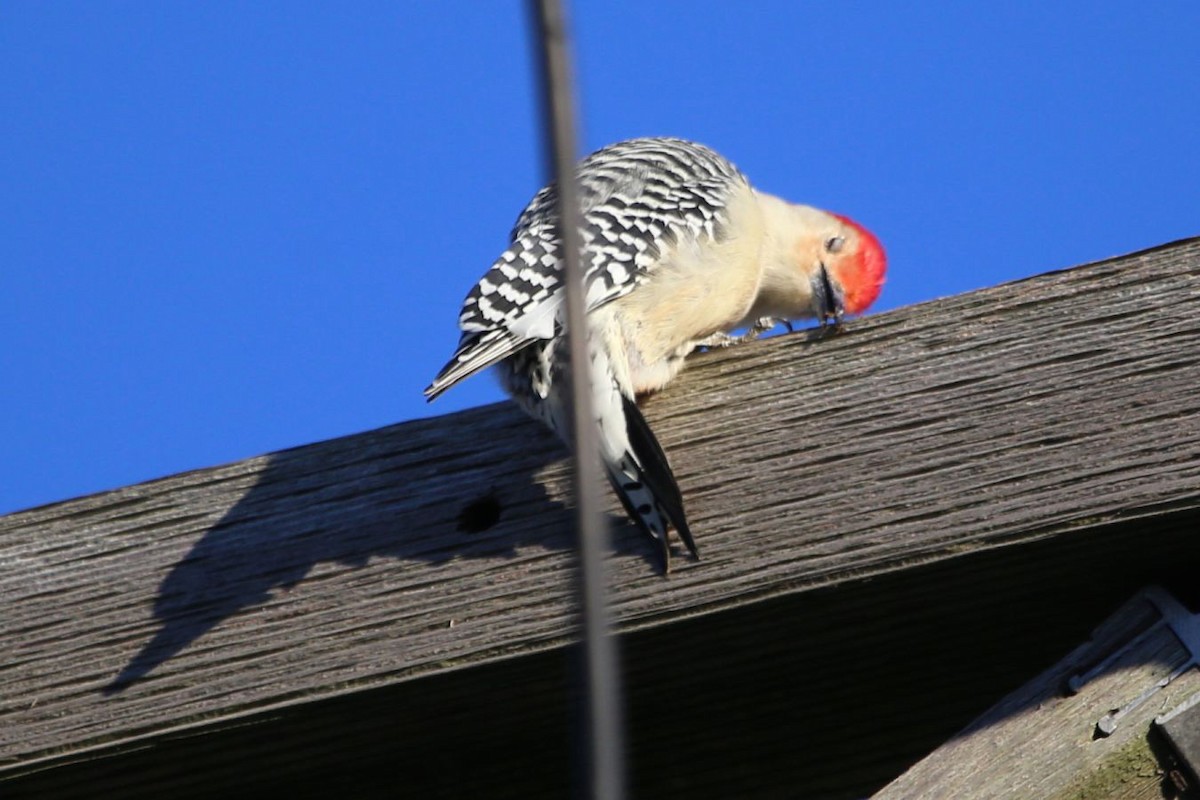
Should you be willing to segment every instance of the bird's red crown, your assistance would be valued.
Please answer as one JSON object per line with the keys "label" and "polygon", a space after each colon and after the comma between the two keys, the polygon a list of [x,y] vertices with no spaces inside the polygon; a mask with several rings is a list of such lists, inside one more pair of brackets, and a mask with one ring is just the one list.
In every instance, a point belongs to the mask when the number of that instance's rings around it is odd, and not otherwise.
{"label": "bird's red crown", "polygon": [[885,277],[887,260],[885,252],[877,237],[861,225],[850,218],[840,215],[834,215],[858,234],[857,250],[850,255],[839,272],[843,287],[845,312],[853,314],[860,313],[868,308],[879,296]]}

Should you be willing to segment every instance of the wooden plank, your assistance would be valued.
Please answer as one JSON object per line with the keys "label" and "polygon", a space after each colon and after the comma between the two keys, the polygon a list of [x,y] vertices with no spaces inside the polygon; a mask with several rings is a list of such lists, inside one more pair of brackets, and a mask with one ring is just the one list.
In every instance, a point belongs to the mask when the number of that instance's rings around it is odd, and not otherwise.
{"label": "wooden plank", "polygon": [[1184,702],[1155,719],[1156,729],[1163,737],[1177,763],[1182,782],[1200,790],[1200,691]]}
{"label": "wooden plank", "polygon": [[[629,750],[633,782],[639,796],[723,800],[734,797],[862,800],[950,737],[1005,694],[1058,660],[1139,587],[1153,581],[1200,596],[1194,570],[1200,562],[1200,510],[1119,522],[1010,547],[982,549],[963,556],[640,628],[620,637],[628,696]],[[291,796],[558,798],[571,794],[569,652],[551,649],[312,700],[304,697],[269,709],[74,757],[68,756],[0,783],[4,799],[199,798],[264,791]]]}
{"label": "wooden plank", "polygon": [[[1033,797],[1061,800],[1156,800],[1163,797],[1164,772],[1152,748],[1149,731],[1156,716],[1175,707],[1200,688],[1200,670],[1186,670],[1164,686],[1153,688],[1189,662],[1192,656],[1168,626],[1162,624],[1161,605],[1151,600],[1168,594],[1157,588],[1138,594],[1098,627],[1090,639],[1028,684],[1014,692],[874,796],[875,800],[935,800],[968,797],[992,800],[1022,800]],[[1107,735],[1097,735],[1098,721],[1113,709],[1128,708]],[[1065,691],[1069,681],[1086,676],[1075,694]]]}
{"label": "wooden plank", "polygon": [[[168,734],[561,645],[570,635],[565,462],[558,447],[514,410],[501,406],[413,422],[0,517],[0,650],[10,654],[0,665],[0,774],[19,775],[98,749],[132,745]],[[705,558],[697,564],[681,558],[669,580],[654,574],[650,552],[627,525],[620,532],[614,566],[616,617],[626,632],[1005,544],[1082,532],[1105,523],[1200,507],[1200,240],[1188,242],[854,321],[844,335],[821,340],[802,333],[698,357],[678,383],[646,409],[675,465]],[[495,526],[473,533],[459,529],[464,510],[488,498],[500,514]]]}

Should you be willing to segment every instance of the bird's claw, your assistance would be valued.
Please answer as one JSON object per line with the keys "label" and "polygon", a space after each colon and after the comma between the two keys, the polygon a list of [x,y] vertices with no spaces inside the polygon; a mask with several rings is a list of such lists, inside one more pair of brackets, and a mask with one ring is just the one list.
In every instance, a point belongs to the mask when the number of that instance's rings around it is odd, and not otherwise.
{"label": "bird's claw", "polygon": [[743,334],[736,336],[723,332],[718,332],[700,341],[697,346],[710,348],[719,347],[728,347],[752,341],[779,324],[785,325],[790,333],[793,329],[791,322],[785,319],[770,317],[760,317]]}

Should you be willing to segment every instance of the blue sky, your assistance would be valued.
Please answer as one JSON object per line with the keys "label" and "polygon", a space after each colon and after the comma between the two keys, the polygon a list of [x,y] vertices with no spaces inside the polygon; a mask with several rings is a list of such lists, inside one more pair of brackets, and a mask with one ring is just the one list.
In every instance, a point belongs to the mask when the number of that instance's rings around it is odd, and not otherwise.
{"label": "blue sky", "polygon": [[[0,12],[0,513],[500,399],[490,376],[476,377],[427,406],[420,391],[451,352],[460,299],[501,250],[516,214],[544,180],[524,4],[513,2],[206,3],[8,0]],[[585,150],[637,135],[683,135],[718,148],[766,191],[852,215],[876,232],[890,253],[889,277],[879,311],[1200,234],[1200,3],[845,3],[579,0],[573,4]]]}

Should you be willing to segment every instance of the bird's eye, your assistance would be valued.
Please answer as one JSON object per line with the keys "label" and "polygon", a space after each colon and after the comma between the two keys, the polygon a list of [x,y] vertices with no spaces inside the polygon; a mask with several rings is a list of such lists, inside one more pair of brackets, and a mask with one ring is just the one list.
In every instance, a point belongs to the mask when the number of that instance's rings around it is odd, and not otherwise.
{"label": "bird's eye", "polygon": [[837,235],[826,240],[825,245],[826,250],[831,253],[837,253],[841,251],[845,243],[845,238]]}

